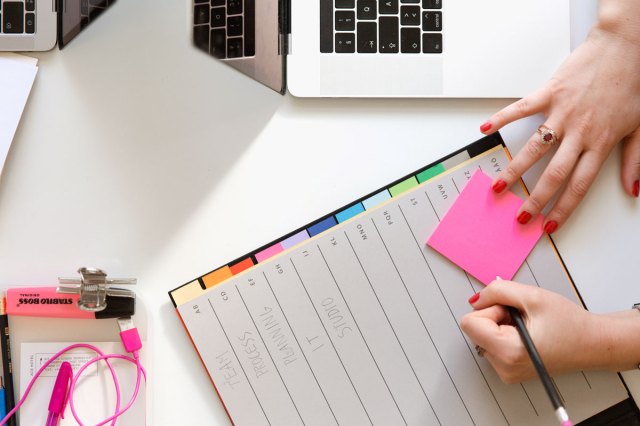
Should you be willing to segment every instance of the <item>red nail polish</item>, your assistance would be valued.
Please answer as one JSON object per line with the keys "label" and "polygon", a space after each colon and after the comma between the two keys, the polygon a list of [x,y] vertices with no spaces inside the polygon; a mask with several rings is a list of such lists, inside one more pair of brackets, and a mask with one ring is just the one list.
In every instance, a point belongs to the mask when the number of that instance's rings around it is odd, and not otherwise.
{"label": "red nail polish", "polygon": [[480,130],[481,132],[485,132],[491,129],[492,125],[493,124],[489,121],[487,121],[480,126]]}
{"label": "red nail polish", "polygon": [[468,302],[469,304],[473,304],[473,303],[477,302],[480,296],[480,292],[476,293],[472,296],[469,298]]}
{"label": "red nail polish", "polygon": [[640,195],[640,180],[636,180],[634,183],[633,190],[633,194],[635,197],[639,197]]}
{"label": "red nail polish", "polygon": [[495,193],[499,193],[503,191],[506,188],[507,184],[505,180],[499,179],[500,180],[496,181],[492,187],[492,188]]}
{"label": "red nail polish", "polygon": [[549,234],[550,234],[556,231],[558,227],[558,223],[556,221],[550,220],[552,221],[548,221],[544,226],[544,231]]}
{"label": "red nail polish", "polygon": [[532,216],[529,212],[525,211],[523,211],[518,215],[517,220],[520,224],[527,224],[531,218]]}

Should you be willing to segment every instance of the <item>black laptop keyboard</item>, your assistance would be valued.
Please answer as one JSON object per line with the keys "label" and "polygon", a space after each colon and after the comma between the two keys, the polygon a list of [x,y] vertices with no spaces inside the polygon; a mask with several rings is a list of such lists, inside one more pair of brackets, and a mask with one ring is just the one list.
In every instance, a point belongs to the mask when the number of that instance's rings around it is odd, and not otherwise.
{"label": "black laptop keyboard", "polygon": [[36,30],[36,0],[5,1],[0,0],[0,20],[1,24],[0,33],[7,34],[34,34]]}
{"label": "black laptop keyboard", "polygon": [[443,53],[442,16],[442,0],[320,0],[320,53],[370,53],[439,54]]}
{"label": "black laptop keyboard", "polygon": [[195,45],[216,58],[227,59],[255,56],[255,0],[194,0],[194,23],[193,40]]}

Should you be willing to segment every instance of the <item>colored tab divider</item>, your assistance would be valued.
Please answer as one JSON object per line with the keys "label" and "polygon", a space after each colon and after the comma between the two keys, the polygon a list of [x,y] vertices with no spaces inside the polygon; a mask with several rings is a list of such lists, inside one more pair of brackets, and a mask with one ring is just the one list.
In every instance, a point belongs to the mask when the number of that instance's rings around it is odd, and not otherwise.
{"label": "colored tab divider", "polygon": [[233,275],[235,275],[255,265],[253,261],[250,257],[245,259],[230,266],[230,270]]}
{"label": "colored tab divider", "polygon": [[364,207],[361,202],[354,205],[346,209],[339,212],[335,216],[339,224],[347,220],[365,211]]}
{"label": "colored tab divider", "polygon": [[242,260],[229,264],[186,284],[170,292],[175,304],[180,305],[183,301],[191,299],[198,292],[215,285],[234,275],[253,267],[256,263],[261,262],[329,229],[336,225],[354,217],[363,212],[371,209],[398,195],[419,185],[467,160],[491,149],[495,149],[503,144],[501,137],[496,133],[491,136],[485,137],[486,142],[472,144],[438,163],[419,170],[409,177],[394,185],[381,188],[378,192],[323,219],[315,222],[303,229],[288,237],[272,242],[272,245],[258,252],[247,253]]}
{"label": "colored tab divider", "polygon": [[440,163],[422,172],[415,176],[420,184],[440,174],[446,170],[443,164],[441,163]]}
{"label": "colored tab divider", "polygon": [[418,185],[418,182],[415,176],[413,176],[389,188],[389,192],[390,192],[392,197],[395,197],[404,192]]}
{"label": "colored tab divider", "polygon": [[281,242],[282,247],[286,250],[310,238],[308,232],[305,230],[303,230],[299,232],[290,237],[289,237]]}
{"label": "colored tab divider", "polygon": [[201,278],[206,288],[210,288],[234,275],[228,265],[211,272]]}
{"label": "colored tab divider", "polygon": [[255,254],[255,257],[259,264],[260,263],[270,258],[283,251],[284,251],[284,249],[280,243],[277,243]]}
{"label": "colored tab divider", "polygon": [[336,219],[332,216],[331,216],[307,228],[310,237],[317,235],[331,228],[337,224]]}
{"label": "colored tab divider", "polygon": [[362,203],[365,209],[368,210],[378,205],[391,198],[389,191],[385,189],[370,197],[363,201]]}
{"label": "colored tab divider", "polygon": [[[440,163],[387,189],[382,190],[361,202],[353,205],[306,228],[289,237],[266,248],[254,254],[255,260],[260,263],[298,244],[356,216],[414,187],[445,171],[444,165]],[[227,265],[207,274],[201,278],[204,287],[208,289],[233,276],[256,265],[250,256],[242,260],[231,265]]]}

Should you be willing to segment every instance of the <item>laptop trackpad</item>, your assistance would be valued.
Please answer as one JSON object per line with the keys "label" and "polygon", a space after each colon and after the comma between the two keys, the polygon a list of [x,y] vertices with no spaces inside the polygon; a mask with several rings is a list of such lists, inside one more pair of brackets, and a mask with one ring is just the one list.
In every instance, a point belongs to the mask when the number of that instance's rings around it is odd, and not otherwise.
{"label": "laptop trackpad", "polygon": [[345,54],[344,56],[338,55],[325,56],[321,57],[320,78],[320,96],[358,96],[403,97],[438,96],[443,94],[443,65],[442,57],[403,54],[389,55]]}

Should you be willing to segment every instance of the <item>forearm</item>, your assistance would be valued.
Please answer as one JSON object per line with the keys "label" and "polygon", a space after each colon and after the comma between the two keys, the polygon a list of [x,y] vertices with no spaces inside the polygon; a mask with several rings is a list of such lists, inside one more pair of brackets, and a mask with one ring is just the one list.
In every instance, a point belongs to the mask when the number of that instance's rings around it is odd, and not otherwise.
{"label": "forearm", "polygon": [[599,342],[593,348],[597,359],[592,367],[595,369],[605,369],[615,371],[623,371],[637,368],[640,361],[640,311],[633,309],[630,310],[607,315],[598,316],[600,325],[597,333]]}
{"label": "forearm", "polygon": [[594,31],[602,31],[613,34],[630,42],[636,44],[637,49],[640,49],[640,1],[636,0],[600,0],[599,4],[598,17],[596,24],[594,26]]}

